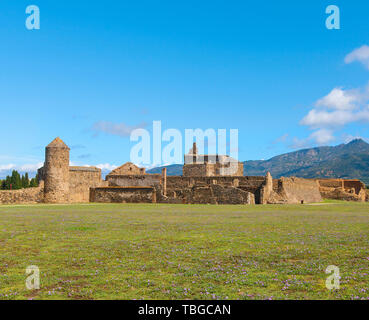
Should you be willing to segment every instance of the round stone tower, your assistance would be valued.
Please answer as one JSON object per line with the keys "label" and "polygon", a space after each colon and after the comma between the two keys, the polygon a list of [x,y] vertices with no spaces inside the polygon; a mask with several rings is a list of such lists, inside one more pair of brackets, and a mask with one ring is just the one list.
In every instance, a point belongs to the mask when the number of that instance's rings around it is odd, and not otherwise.
{"label": "round stone tower", "polygon": [[69,147],[58,137],[47,146],[46,145],[45,153],[44,176],[44,201],[47,203],[64,203],[69,201]]}

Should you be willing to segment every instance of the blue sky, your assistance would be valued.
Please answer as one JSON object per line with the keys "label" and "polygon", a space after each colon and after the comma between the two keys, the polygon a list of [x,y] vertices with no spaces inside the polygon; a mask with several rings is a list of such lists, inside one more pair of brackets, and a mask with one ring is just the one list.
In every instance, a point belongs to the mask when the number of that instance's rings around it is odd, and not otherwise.
{"label": "blue sky", "polygon": [[[369,47],[369,3],[365,1],[214,1],[59,1],[0,1],[0,32],[2,47],[0,54],[0,103],[2,113],[0,147],[0,177],[12,167],[29,171],[44,160],[44,146],[58,135],[71,147],[71,162],[78,165],[103,165],[108,168],[129,161],[130,148],[135,144],[130,142],[127,133],[133,127],[146,125],[149,130],[153,120],[161,120],[163,129],[210,128],[239,128],[239,160],[264,159],[303,147],[340,144],[354,137],[368,137]],[[325,25],[326,17],[325,9],[330,3],[340,7],[341,30],[328,30]],[[27,30],[25,7],[35,3],[40,9],[40,30]],[[105,130],[110,125],[117,130]]]}

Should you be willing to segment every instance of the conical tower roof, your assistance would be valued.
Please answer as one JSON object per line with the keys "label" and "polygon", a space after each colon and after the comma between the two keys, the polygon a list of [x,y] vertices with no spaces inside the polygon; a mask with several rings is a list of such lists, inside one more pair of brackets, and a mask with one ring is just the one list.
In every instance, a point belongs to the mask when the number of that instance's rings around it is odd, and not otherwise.
{"label": "conical tower roof", "polygon": [[54,139],[51,143],[46,146],[46,148],[58,148],[69,149],[69,147],[58,137]]}

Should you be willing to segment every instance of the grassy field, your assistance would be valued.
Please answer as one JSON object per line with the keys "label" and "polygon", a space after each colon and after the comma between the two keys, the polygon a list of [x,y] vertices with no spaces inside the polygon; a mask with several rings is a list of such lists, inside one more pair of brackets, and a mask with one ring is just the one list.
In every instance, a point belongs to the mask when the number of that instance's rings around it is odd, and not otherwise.
{"label": "grassy field", "polygon": [[[340,202],[315,205],[249,206],[111,204],[8,206],[0,206],[0,299],[369,299],[369,204]],[[341,286],[340,290],[328,291],[325,286],[325,268],[333,264],[340,268]],[[37,265],[41,273],[41,289],[32,291],[25,288],[26,266]]]}

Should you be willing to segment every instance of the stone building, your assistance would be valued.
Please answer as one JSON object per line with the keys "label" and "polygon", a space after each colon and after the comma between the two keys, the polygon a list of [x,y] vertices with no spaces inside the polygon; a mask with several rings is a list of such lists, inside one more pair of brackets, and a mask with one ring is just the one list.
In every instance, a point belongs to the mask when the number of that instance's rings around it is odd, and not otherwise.
{"label": "stone building", "polygon": [[[251,204],[286,203],[299,203],[318,202],[322,200],[319,191],[319,187],[316,181],[294,178],[286,178],[274,180],[271,175],[253,177],[243,175],[243,164],[225,155],[198,155],[196,143],[184,158],[183,176],[167,176],[165,167],[162,174],[149,174],[142,172],[133,163],[128,163],[113,171],[106,176],[108,186],[91,189],[90,201],[95,202],[145,202],[203,204]],[[234,170],[228,170],[233,162]]]}
{"label": "stone building", "polygon": [[101,169],[94,167],[70,166],[69,148],[58,136],[45,148],[45,162],[43,167],[38,170],[39,179],[44,182],[43,202],[48,203],[68,203],[89,202],[90,188],[106,185],[106,182],[101,179]]}
{"label": "stone building", "polygon": [[[165,167],[161,174],[147,174],[144,169],[128,162],[110,172],[103,181],[101,174],[101,170],[95,167],[78,167],[69,165],[69,148],[60,138],[56,138],[45,149],[45,164],[38,172],[41,181],[39,187],[12,191],[0,191],[0,203],[83,203],[87,202],[150,203],[220,204],[275,204],[320,202],[322,197],[336,199],[363,201],[369,196],[364,191],[365,185],[358,180],[351,180],[331,179],[327,180],[305,179],[292,177],[288,178],[273,179],[269,172],[264,176],[243,176],[243,164],[237,161],[230,160],[230,157],[221,155],[198,155],[195,143],[189,153],[185,155],[185,162],[183,170],[183,176],[167,176]],[[235,165],[235,171],[229,171],[229,165],[232,161]]]}
{"label": "stone building", "polygon": [[55,138],[50,144],[46,146],[45,150],[44,177],[44,198],[45,202],[50,203],[60,203],[69,202],[69,153],[70,149],[66,145],[60,138]]}
{"label": "stone building", "polygon": [[244,172],[243,163],[227,155],[202,155],[198,154],[196,143],[193,143],[193,148],[188,152],[190,153],[184,155],[183,176],[243,176]]}
{"label": "stone building", "polygon": [[108,174],[111,175],[143,175],[147,172],[145,172],[145,168],[141,168],[137,166],[131,162],[128,162],[113,170]]}
{"label": "stone building", "polygon": [[329,199],[343,200],[352,201],[360,201],[362,202],[367,200],[367,194],[365,186],[360,180],[354,179],[317,179],[318,185],[319,183],[319,188],[320,192],[324,198]]}

